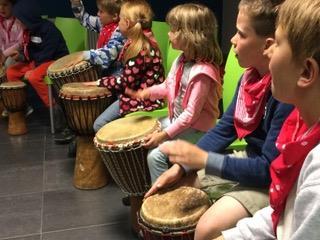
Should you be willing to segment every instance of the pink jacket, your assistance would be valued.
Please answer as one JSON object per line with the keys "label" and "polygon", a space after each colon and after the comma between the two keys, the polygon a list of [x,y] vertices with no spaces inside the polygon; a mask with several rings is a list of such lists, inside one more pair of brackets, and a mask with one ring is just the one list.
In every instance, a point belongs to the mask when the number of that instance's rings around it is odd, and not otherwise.
{"label": "pink jacket", "polygon": [[[186,92],[182,102],[183,112],[171,125],[164,129],[171,139],[172,138],[190,127],[205,132],[214,127],[219,114],[219,110],[218,106],[222,93],[221,77],[218,66],[206,63],[197,63],[192,66],[190,73],[190,80],[186,90]],[[169,115],[172,121],[174,104],[175,78],[177,67],[178,57],[173,64],[165,82],[159,85],[155,85],[149,88],[151,100],[166,98],[168,99]]]}
{"label": "pink jacket", "polygon": [[12,50],[16,50],[17,49],[21,46],[23,39],[23,30],[21,25],[14,16],[11,17],[7,19],[0,17],[0,48],[3,53],[6,57],[10,55]]}

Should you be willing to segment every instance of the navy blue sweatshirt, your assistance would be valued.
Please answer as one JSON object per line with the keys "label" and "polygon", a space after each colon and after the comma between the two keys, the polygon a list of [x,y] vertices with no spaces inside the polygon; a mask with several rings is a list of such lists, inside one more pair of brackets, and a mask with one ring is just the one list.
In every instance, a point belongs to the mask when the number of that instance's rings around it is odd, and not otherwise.
{"label": "navy blue sweatshirt", "polygon": [[13,15],[23,23],[27,28],[30,33],[30,41],[28,45],[28,52],[30,61],[35,61],[36,66],[49,61],[56,60],[68,54],[68,50],[64,39],[61,33],[55,26],[53,23],[45,19],[42,19],[40,14],[39,3],[35,0],[20,0],[13,6]]}
{"label": "navy blue sweatshirt", "polygon": [[246,149],[248,156],[247,158],[234,157],[223,153],[230,144],[238,137],[234,125],[234,114],[240,83],[239,83],[234,97],[229,107],[215,127],[202,137],[197,144],[201,148],[209,152],[209,155],[206,168],[206,174],[216,175],[229,180],[236,181],[246,186],[267,187],[271,181],[269,170],[270,164],[279,154],[275,144],[278,135],[284,121],[293,109],[293,105],[284,104],[279,102],[272,97],[271,91],[266,104],[264,116],[259,126],[251,133],[244,138],[248,144]]}

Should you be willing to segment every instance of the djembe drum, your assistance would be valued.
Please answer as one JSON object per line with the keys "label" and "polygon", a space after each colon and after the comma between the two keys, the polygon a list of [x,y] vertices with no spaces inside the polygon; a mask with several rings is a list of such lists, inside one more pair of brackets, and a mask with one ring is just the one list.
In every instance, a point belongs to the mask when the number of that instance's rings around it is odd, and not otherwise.
{"label": "djembe drum", "polygon": [[151,196],[144,201],[139,212],[139,224],[143,233],[143,239],[148,240],[193,240],[195,228],[198,221],[202,215],[210,206],[210,201],[207,195],[199,189],[183,186],[173,190],[171,189],[163,191]]}
{"label": "djembe drum", "polygon": [[150,188],[151,182],[147,162],[148,149],[143,147],[144,139],[146,136],[156,131],[160,130],[160,124],[157,119],[149,117],[135,116],[118,119],[107,124],[98,131],[94,139],[95,146],[97,147],[101,154],[104,162],[107,167],[110,174],[121,190],[130,196],[131,208],[131,219],[132,225],[135,231],[138,232],[137,216],[136,214],[142,203],[143,194]]}
{"label": "djembe drum", "polygon": [[[4,82],[6,82],[6,77],[5,70],[4,66],[0,66],[0,84]],[[1,93],[0,96],[0,116],[1,114],[4,110],[5,109],[3,103],[1,96]]]}
{"label": "djembe drum", "polygon": [[47,71],[48,77],[52,80],[55,91],[58,93],[63,85],[67,83],[78,82],[84,82],[95,81],[99,78],[95,67],[87,61],[82,61],[75,65],[69,66],[70,63],[80,55],[83,55],[83,52],[76,52],[65,56],[57,60],[49,66]]}
{"label": "djembe drum", "polygon": [[111,104],[112,98],[110,92],[105,88],[94,86],[88,86],[81,83],[69,83],[62,86],[59,96],[63,106],[69,127],[77,133],[77,145],[76,162],[74,172],[74,181],[73,179],[74,186],[80,189],[96,189],[105,186],[107,183],[108,174],[99,153],[93,144],[93,137],[94,135],[93,124],[97,117]]}
{"label": "djembe drum", "polygon": [[3,104],[9,113],[8,130],[8,134],[13,135],[21,135],[27,133],[27,130],[24,111],[26,107],[26,84],[20,81],[13,81],[9,82],[1,83],[0,87]]}

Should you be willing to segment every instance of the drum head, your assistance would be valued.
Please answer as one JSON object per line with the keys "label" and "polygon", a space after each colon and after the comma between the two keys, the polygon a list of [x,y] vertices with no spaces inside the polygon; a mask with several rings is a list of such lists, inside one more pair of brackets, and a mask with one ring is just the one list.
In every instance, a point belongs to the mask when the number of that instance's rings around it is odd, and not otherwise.
{"label": "drum head", "polygon": [[111,122],[107,124],[98,131],[95,138],[95,143],[100,146],[114,148],[124,148],[132,146],[136,143],[140,143],[144,142],[144,138],[149,134],[154,132],[160,129],[159,121],[156,118],[140,116],[132,116],[130,117],[125,117]]}
{"label": "drum head", "polygon": [[208,195],[199,189],[184,186],[173,190],[171,189],[157,193],[144,200],[140,210],[140,217],[145,224],[155,229],[178,230],[187,229],[195,226],[202,215],[210,206]]}
{"label": "drum head", "polygon": [[60,96],[63,98],[72,98],[74,99],[79,98],[83,99],[100,97],[111,96],[110,92],[107,88],[103,87],[93,86],[89,86],[82,83],[76,82],[78,83],[68,83],[63,85],[60,91]]}
{"label": "drum head", "polygon": [[70,71],[86,69],[91,65],[90,63],[86,61],[82,61],[79,63],[75,65],[67,67],[71,61],[72,61],[76,58],[81,55],[83,55],[83,54],[82,50],[81,52],[76,52],[65,56],[57,60],[49,66],[48,70],[48,75],[59,73],[65,73]]}
{"label": "drum head", "polygon": [[27,85],[24,82],[20,81],[12,81],[8,82],[5,82],[0,85],[0,88],[3,89],[17,89],[25,87]]}

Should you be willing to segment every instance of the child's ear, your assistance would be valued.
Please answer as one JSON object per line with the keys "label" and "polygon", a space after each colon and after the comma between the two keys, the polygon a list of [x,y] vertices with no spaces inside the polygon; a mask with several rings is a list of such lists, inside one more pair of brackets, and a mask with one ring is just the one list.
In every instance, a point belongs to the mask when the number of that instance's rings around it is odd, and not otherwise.
{"label": "child's ear", "polygon": [[308,87],[317,81],[318,81],[319,77],[319,67],[318,63],[314,58],[310,57],[304,60],[302,70],[299,78],[297,84],[298,86],[303,88]]}
{"label": "child's ear", "polygon": [[115,13],[112,18],[113,22],[118,22],[119,20],[119,14]]}
{"label": "child's ear", "polygon": [[270,47],[271,46],[272,46],[275,40],[275,39],[270,37],[266,39],[265,42],[264,50],[268,50]]}

